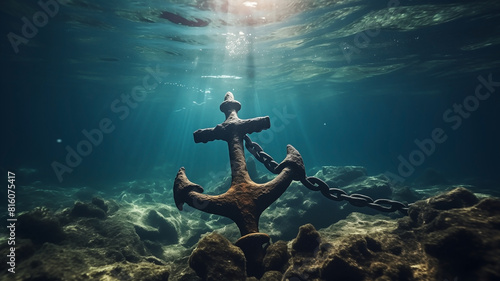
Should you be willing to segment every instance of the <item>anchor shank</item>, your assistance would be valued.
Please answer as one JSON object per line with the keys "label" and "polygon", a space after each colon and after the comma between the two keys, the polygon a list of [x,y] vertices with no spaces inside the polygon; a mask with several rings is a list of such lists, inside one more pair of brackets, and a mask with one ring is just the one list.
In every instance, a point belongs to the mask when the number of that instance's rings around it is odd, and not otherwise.
{"label": "anchor shank", "polygon": [[230,140],[228,140],[228,145],[230,162],[232,177],[232,185],[240,183],[244,183],[253,182],[249,176],[246,164],[243,141],[243,136],[238,135],[234,134]]}

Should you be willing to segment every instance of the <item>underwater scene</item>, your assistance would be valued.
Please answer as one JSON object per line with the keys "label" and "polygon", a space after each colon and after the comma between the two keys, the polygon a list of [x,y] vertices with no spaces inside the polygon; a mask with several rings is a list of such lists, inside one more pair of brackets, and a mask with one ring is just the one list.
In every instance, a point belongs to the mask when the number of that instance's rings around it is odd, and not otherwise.
{"label": "underwater scene", "polygon": [[24,1],[4,0],[0,6],[2,89],[0,168],[2,181],[0,244],[0,280],[277,281],[500,280],[500,2],[493,0],[464,1],[384,0],[120,0],[50,0]]}

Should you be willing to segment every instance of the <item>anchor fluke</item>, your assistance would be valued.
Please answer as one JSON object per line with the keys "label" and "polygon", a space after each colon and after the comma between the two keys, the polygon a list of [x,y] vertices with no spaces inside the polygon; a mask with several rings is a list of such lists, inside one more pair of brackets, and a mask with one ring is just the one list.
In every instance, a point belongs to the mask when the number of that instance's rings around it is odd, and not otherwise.
{"label": "anchor fluke", "polygon": [[305,166],[303,162],[303,160],[300,154],[297,149],[295,149],[291,144],[287,145],[287,155],[285,159],[276,167],[276,173],[281,173],[281,172],[285,167],[289,167],[294,171],[293,180],[299,180],[305,177],[306,173],[305,172]]}
{"label": "anchor fluke", "polygon": [[174,200],[176,205],[179,210],[183,211],[183,205],[189,197],[189,192],[194,191],[200,193],[204,193],[204,189],[200,185],[193,183],[189,181],[185,173],[185,168],[181,167],[178,172],[174,182],[173,192],[174,194]]}

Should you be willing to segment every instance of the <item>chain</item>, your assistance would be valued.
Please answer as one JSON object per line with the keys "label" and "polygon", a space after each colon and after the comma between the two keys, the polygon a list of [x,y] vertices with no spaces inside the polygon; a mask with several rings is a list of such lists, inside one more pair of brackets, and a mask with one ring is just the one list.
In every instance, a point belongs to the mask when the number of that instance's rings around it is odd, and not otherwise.
{"label": "chain", "polygon": [[[304,186],[313,191],[319,191],[327,198],[334,201],[348,201],[351,205],[359,207],[364,207],[366,206],[382,212],[392,212],[399,211],[405,215],[408,215],[408,206],[398,201],[387,199],[380,199],[374,200],[368,196],[360,194],[347,194],[343,189],[329,187],[327,183],[319,178],[311,176],[309,177],[306,176],[300,180]],[[273,174],[277,174],[276,169],[278,164],[270,155],[263,151],[262,147],[257,143],[251,140],[247,134],[244,138],[246,149]]]}
{"label": "chain", "polygon": [[276,168],[279,164],[268,154],[264,152],[262,148],[258,143],[252,142],[252,141],[247,134],[244,137],[246,149],[260,162],[264,164],[264,166],[272,173],[277,175]]}

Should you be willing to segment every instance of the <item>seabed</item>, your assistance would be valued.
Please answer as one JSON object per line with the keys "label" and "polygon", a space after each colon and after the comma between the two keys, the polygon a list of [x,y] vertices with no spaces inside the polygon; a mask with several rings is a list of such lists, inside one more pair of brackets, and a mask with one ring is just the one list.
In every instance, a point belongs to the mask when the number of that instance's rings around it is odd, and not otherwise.
{"label": "seabed", "polygon": [[[397,214],[381,214],[376,211],[326,199],[318,192],[312,192],[297,182],[292,183],[287,192],[263,213],[260,220],[260,230],[270,235],[272,242],[266,249],[262,276],[247,277],[244,253],[234,245],[240,235],[238,228],[228,218],[204,213],[187,206],[183,212],[178,211],[172,199],[171,181],[140,181],[123,183],[104,193],[88,187],[70,189],[36,186],[26,187],[20,195],[25,203],[22,207],[30,210],[19,215],[16,231],[15,274],[8,272],[9,264],[1,263],[3,280],[262,280],[499,280],[500,273],[500,199],[486,194],[474,186],[447,184],[414,187],[394,186],[382,175],[369,177],[363,167],[325,167],[320,168],[316,175],[330,182],[344,181],[344,188],[350,192],[375,193],[385,197],[413,203],[410,207],[408,216]],[[4,257],[8,255],[10,247],[4,235],[0,252]],[[227,186],[231,178],[224,178],[214,186]],[[268,175],[263,175],[260,180],[267,180]],[[34,205],[43,202],[45,207]]]}

